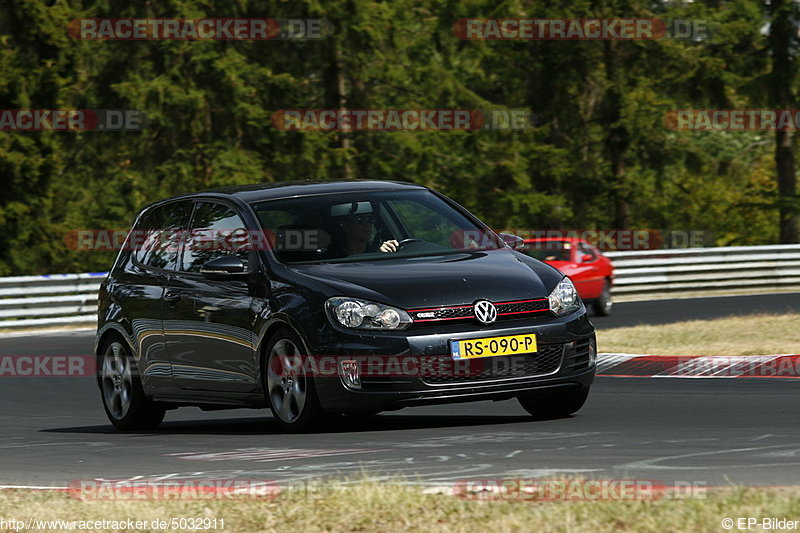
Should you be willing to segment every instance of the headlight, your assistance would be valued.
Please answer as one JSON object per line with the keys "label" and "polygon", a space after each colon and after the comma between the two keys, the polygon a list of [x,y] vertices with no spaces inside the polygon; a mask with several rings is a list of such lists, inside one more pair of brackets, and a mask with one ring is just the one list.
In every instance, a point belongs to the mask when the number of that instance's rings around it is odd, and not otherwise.
{"label": "headlight", "polygon": [[412,321],[409,315],[404,310],[385,305],[358,299],[345,297],[333,297],[326,302],[326,308],[329,318],[336,324],[350,328],[388,330],[400,330],[406,328]]}
{"label": "headlight", "polygon": [[550,310],[557,315],[564,315],[579,309],[581,304],[580,299],[574,286],[570,279],[565,276],[548,296],[549,302]]}

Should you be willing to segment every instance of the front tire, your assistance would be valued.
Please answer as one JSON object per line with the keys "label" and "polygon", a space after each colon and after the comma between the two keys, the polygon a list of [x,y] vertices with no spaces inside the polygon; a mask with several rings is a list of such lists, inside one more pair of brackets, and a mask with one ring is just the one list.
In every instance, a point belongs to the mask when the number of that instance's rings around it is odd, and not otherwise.
{"label": "front tire", "polygon": [[583,406],[588,396],[589,391],[589,387],[577,387],[566,390],[547,394],[540,394],[520,395],[517,399],[523,408],[536,419],[541,420],[563,418],[575,413]]}
{"label": "front tire", "polygon": [[593,310],[595,315],[600,316],[608,316],[612,308],[613,304],[611,293],[611,283],[606,279],[600,296],[593,304]]}
{"label": "front tire", "polygon": [[161,424],[165,415],[165,409],[147,398],[136,369],[136,363],[125,343],[117,339],[111,339],[98,356],[98,377],[104,409],[111,423],[119,430],[125,431],[155,429]]}
{"label": "front tire", "polygon": [[305,354],[302,348],[302,343],[297,335],[289,329],[281,329],[275,333],[267,348],[266,367],[264,374],[266,383],[265,390],[275,421],[285,430],[292,432],[304,432],[317,428],[323,417],[323,412],[318,400],[313,377],[305,375],[307,366],[297,361],[304,361]]}

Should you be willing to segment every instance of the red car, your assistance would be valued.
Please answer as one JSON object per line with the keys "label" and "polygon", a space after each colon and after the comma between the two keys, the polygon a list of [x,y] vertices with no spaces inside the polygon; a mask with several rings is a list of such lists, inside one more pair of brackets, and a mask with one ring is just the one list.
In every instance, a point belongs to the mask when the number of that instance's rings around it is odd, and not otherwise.
{"label": "red car", "polygon": [[572,280],[579,295],[586,305],[590,305],[596,315],[607,316],[610,312],[612,306],[611,289],[613,282],[613,267],[610,259],[602,255],[598,249],[585,241],[574,238],[553,238],[551,239],[525,239],[524,246],[520,251],[526,254],[549,264],[560,270]]}

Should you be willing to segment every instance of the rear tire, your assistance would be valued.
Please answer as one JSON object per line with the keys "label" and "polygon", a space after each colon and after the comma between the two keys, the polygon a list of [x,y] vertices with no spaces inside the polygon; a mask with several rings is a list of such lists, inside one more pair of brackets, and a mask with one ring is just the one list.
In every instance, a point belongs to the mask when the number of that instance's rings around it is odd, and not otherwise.
{"label": "rear tire", "polygon": [[138,374],[136,362],[126,344],[117,338],[112,338],[106,344],[98,356],[98,365],[97,372],[104,409],[110,421],[118,430],[127,431],[156,429],[161,423],[165,415],[165,409],[146,397]]}
{"label": "rear tire", "polygon": [[319,402],[313,377],[305,375],[305,365],[300,365],[300,371],[292,370],[293,365],[286,363],[287,359],[297,356],[305,356],[300,339],[291,329],[281,329],[274,334],[267,348],[266,367],[264,372],[265,380],[265,392],[276,423],[283,429],[290,432],[307,432],[319,427],[324,415]]}
{"label": "rear tire", "polygon": [[600,316],[608,316],[612,308],[613,304],[611,293],[611,283],[606,279],[600,297],[593,303],[592,307],[595,315]]}
{"label": "rear tire", "polygon": [[566,417],[580,410],[588,397],[589,387],[576,387],[564,391],[560,391],[547,394],[538,394],[522,395],[518,396],[518,401],[523,408],[536,419],[541,420],[560,418]]}

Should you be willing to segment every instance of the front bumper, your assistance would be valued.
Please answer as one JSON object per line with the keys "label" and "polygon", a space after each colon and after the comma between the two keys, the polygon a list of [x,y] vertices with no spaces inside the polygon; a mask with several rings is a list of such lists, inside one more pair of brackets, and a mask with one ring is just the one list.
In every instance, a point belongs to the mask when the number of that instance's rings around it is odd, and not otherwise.
{"label": "front bumper", "polygon": [[[351,331],[337,330],[328,334],[330,340],[313,347],[311,352],[317,354],[360,357],[383,356],[410,358],[420,361],[451,361],[449,342],[454,340],[533,333],[537,334],[538,352],[514,357],[514,371],[492,372],[382,376],[366,375],[360,377],[360,389],[349,386],[341,376],[316,378],[315,384],[322,408],[333,411],[371,411],[399,409],[407,406],[485,400],[502,400],[525,394],[577,387],[588,388],[594,379],[596,345],[594,329],[583,309],[568,316],[505,321],[487,326],[465,323],[444,327],[412,328],[401,333],[355,334]],[[501,358],[493,358],[474,360],[499,363]]]}

